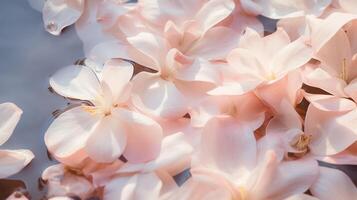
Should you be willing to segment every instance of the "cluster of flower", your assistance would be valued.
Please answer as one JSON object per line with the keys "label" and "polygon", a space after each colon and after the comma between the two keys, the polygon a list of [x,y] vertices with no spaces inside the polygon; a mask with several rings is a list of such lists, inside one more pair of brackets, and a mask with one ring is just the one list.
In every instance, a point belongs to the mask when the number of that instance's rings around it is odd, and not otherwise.
{"label": "cluster of flower", "polygon": [[[50,85],[56,93],[68,99],[72,104],[54,120],[45,134],[45,142],[49,151],[60,163],[45,170],[42,177],[48,184],[48,199],[87,199],[93,197],[106,200],[218,200],[314,200],[357,199],[357,188],[346,174],[336,169],[319,166],[319,161],[337,164],[357,165],[357,1],[353,0],[177,0],[141,0],[134,2],[115,0],[46,0],[43,7],[43,16],[46,30],[55,35],[59,35],[64,27],[75,23],[76,31],[83,42],[86,59],[74,65],[65,67],[54,74],[50,79]],[[278,20],[276,32],[266,33],[258,18],[259,15]],[[6,140],[18,116],[17,110],[1,129],[0,143]],[[7,156],[17,157],[17,165],[27,164],[33,155],[26,151],[6,152]],[[4,171],[1,163],[0,174]]]}

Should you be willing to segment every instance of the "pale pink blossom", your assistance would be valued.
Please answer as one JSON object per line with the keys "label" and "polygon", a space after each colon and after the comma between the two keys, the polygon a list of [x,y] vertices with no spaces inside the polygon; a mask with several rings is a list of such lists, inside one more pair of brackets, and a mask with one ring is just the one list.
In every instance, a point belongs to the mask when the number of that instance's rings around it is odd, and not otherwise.
{"label": "pale pink blossom", "polygon": [[[5,178],[15,174],[22,170],[26,166],[29,164],[34,157],[33,153],[29,150],[24,149],[14,150],[10,150],[0,149],[0,178]],[[12,134],[22,114],[22,110],[12,103],[2,103],[0,106],[0,145],[4,144],[8,140]]]}
{"label": "pale pink blossom", "polygon": [[170,199],[266,199],[280,199],[305,192],[313,183],[318,174],[318,169],[317,162],[310,159],[306,159],[297,161],[281,161],[274,151],[265,151],[258,148],[252,127],[243,123],[236,122],[232,124],[232,119],[228,117],[218,117],[210,120],[203,130],[201,143],[193,159],[191,169],[190,169],[192,176],[181,188],[173,191]]}
{"label": "pale pink blossom", "polygon": [[304,82],[310,86],[317,87],[339,97],[350,97],[356,101],[357,101],[356,91],[357,73],[355,67],[357,63],[357,15],[342,13],[333,13],[330,16],[323,20],[312,18],[308,21],[311,31],[311,45],[315,52],[314,57],[321,63],[308,65],[305,69]]}
{"label": "pale pink blossom", "polygon": [[[139,1],[137,8],[118,18],[117,25],[119,31],[116,46],[114,41],[101,44],[100,50],[106,49],[110,57],[124,57],[137,63],[157,71],[156,73],[142,72],[135,76],[133,82],[133,104],[142,111],[151,115],[166,118],[179,118],[186,114],[191,104],[200,98],[220,80],[218,69],[224,64],[219,60],[224,60],[227,53],[238,45],[240,34],[236,29],[247,27],[243,21],[241,26],[234,21],[240,18],[234,15],[230,20],[230,16],[234,11],[235,5],[232,0],[195,1],[191,6],[180,0],[171,1]],[[98,55],[104,51],[94,50],[90,58],[103,57]],[[252,24],[248,21],[247,25]],[[128,23],[130,21],[135,23]]]}
{"label": "pale pink blossom", "polygon": [[[227,58],[228,66],[222,69],[224,79],[221,85],[208,93],[212,95],[241,95],[254,90],[259,98],[260,97],[264,102],[270,106],[275,107],[280,103],[281,99],[288,98],[293,105],[299,100],[298,89],[301,87],[302,83],[298,69],[311,59],[312,53],[311,48],[307,46],[302,38],[291,42],[289,37],[283,29],[279,29],[270,35],[262,37],[256,32],[248,28],[241,38],[239,46],[230,53]],[[276,95],[271,95],[273,93]]]}
{"label": "pale pink blossom", "polygon": [[157,122],[146,116],[132,109],[130,105],[130,94],[131,85],[130,80],[133,73],[133,66],[130,64],[121,60],[112,60],[107,62],[101,74],[100,80],[94,71],[85,66],[69,66],[60,70],[50,78],[50,86],[59,94],[68,98],[77,99],[88,102],[68,110],[55,119],[45,134],[45,141],[49,150],[58,159],[65,159],[72,156],[79,157],[84,154],[99,162],[111,162],[119,158],[122,154],[127,158],[129,162],[145,162],[154,159],[159,154],[162,135],[162,128]]}

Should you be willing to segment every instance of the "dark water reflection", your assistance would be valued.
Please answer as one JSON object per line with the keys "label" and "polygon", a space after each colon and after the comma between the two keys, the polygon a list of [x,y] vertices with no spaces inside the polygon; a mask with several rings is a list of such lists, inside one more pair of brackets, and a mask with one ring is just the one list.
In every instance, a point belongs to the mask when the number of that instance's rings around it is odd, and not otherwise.
{"label": "dark water reflection", "polygon": [[[48,90],[48,79],[50,75],[63,66],[73,63],[79,58],[83,58],[82,45],[75,33],[73,27],[68,29],[65,33],[58,37],[53,36],[44,31],[43,27],[41,14],[31,8],[26,0],[14,0],[8,1],[2,0],[0,3],[0,102],[10,101],[15,103],[25,111],[11,139],[0,148],[7,148],[11,149],[26,148],[31,149],[36,156],[32,163],[26,168],[18,174],[9,178],[15,180],[23,180],[33,199],[37,200],[41,198],[43,194],[38,188],[38,179],[45,168],[55,162],[48,159],[46,150],[43,139],[44,133],[52,119],[51,113],[59,108],[63,108],[66,103],[62,98],[52,94]],[[5,194],[6,187],[12,188],[22,186],[20,182],[7,182],[1,179],[0,184],[0,200]],[[347,166],[343,166],[342,170],[349,174],[352,179],[357,183],[357,167]],[[275,29],[271,27],[267,30]],[[11,183],[16,185],[12,187]]]}
{"label": "dark water reflection", "polygon": [[[66,103],[62,98],[52,94],[48,90],[48,77],[58,69],[66,65],[73,63],[79,58],[83,58],[82,45],[75,33],[74,29],[69,29],[62,35],[58,37],[53,36],[44,31],[43,27],[41,14],[31,8],[26,0],[19,0],[3,1],[0,2],[0,102],[4,102],[8,101],[16,103],[19,107],[23,109],[24,113],[10,140],[0,147],[12,149],[23,148],[27,148],[32,150],[36,157],[30,165],[18,174],[9,178],[23,180],[35,200],[39,199],[42,195],[38,188],[38,179],[44,169],[52,163],[48,158],[43,139],[44,133],[50,123],[52,118],[51,114],[54,110],[64,107]],[[0,187],[0,195],[5,193],[3,187]]]}

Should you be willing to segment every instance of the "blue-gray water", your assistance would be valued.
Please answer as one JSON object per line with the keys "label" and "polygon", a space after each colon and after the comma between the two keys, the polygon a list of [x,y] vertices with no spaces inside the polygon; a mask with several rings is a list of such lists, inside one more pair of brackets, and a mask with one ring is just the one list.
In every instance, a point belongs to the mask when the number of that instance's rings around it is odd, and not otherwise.
{"label": "blue-gray water", "polygon": [[[43,195],[38,189],[37,181],[43,170],[52,163],[47,157],[46,149],[43,140],[43,135],[49,124],[52,116],[52,111],[64,107],[66,102],[60,97],[51,94],[48,90],[48,77],[58,69],[75,62],[78,58],[83,58],[82,45],[75,32],[73,27],[68,28],[61,36],[53,36],[44,31],[41,14],[31,8],[26,0],[0,0],[0,102],[4,102],[8,101],[13,102],[23,109],[24,113],[12,137],[1,148],[17,149],[18,148],[27,148],[32,150],[36,156],[31,164],[17,175],[10,177],[10,179],[20,179],[25,182],[34,200],[38,200]],[[345,166],[341,168],[349,174],[354,181],[357,182],[357,167],[351,167]],[[264,23],[270,26],[274,23]],[[274,28],[268,27],[269,31]]]}

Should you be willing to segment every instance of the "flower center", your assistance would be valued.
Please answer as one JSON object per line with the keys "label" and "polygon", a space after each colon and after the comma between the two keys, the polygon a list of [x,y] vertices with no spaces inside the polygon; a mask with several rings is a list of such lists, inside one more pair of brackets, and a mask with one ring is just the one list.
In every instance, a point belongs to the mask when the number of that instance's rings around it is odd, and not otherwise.
{"label": "flower center", "polygon": [[308,145],[310,144],[311,140],[311,135],[310,135],[303,134],[299,135],[297,139],[292,142],[291,145],[293,147],[297,150],[300,151],[304,151],[308,149]]}

